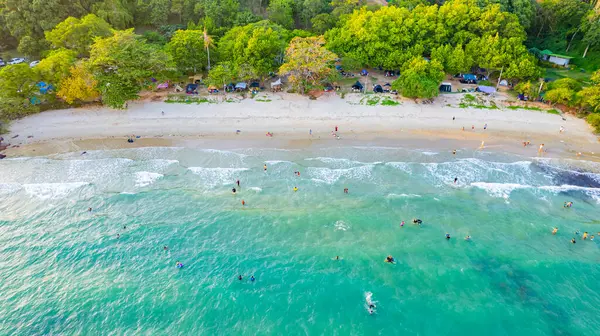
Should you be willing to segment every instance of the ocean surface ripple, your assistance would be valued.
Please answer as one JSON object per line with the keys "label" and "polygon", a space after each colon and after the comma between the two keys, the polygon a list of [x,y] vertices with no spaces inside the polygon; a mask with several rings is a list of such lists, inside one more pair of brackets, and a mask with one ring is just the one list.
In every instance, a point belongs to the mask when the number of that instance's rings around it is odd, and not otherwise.
{"label": "ocean surface ripple", "polygon": [[[0,335],[106,334],[111,335],[271,335],[571,335],[594,334],[600,329],[600,262],[599,238],[582,240],[582,233],[600,234],[600,165],[588,162],[526,158],[496,153],[470,153],[466,149],[457,155],[428,150],[365,146],[313,148],[304,150],[148,148],[70,153],[40,158],[7,159],[0,162]],[[371,316],[364,297],[375,299],[376,310]],[[383,262],[387,255],[394,255],[395,265]],[[421,218],[423,225],[412,225],[412,218]],[[575,203],[570,209],[562,206],[568,201]],[[560,228],[556,235],[550,234],[553,227]]]}

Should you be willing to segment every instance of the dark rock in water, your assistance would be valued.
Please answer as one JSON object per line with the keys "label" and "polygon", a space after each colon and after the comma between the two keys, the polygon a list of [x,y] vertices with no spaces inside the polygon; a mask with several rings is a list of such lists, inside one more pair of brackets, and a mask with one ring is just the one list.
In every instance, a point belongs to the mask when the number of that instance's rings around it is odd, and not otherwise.
{"label": "dark rock in water", "polygon": [[4,159],[6,156],[7,155],[1,154],[0,155],[0,159]]}
{"label": "dark rock in water", "polygon": [[544,164],[537,164],[537,167],[544,172],[552,176],[554,184],[558,186],[565,185],[569,185],[582,187],[589,188],[600,188],[600,174],[597,174],[580,170],[573,170],[565,169]]}

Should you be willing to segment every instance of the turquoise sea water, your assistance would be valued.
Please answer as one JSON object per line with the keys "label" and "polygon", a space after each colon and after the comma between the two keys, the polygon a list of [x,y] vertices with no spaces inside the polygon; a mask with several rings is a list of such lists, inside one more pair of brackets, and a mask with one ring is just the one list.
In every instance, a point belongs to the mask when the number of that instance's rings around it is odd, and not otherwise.
{"label": "turquoise sea water", "polygon": [[[590,335],[600,333],[600,239],[583,241],[574,231],[600,232],[600,178],[598,165],[561,160],[539,160],[493,153],[460,151],[456,154],[398,148],[348,146],[297,150],[263,149],[214,150],[181,148],[148,148],[64,154],[43,158],[0,160],[0,335],[84,334],[89,335],[484,335]],[[365,305],[365,295],[371,291],[377,312],[370,316]],[[242,183],[236,196],[230,192],[237,178]],[[382,262],[390,254],[398,260],[395,265]],[[412,217],[424,220],[421,227],[411,224]],[[562,208],[565,201],[574,201],[573,209]],[[181,270],[174,267],[177,260],[185,264]],[[553,226],[560,228],[556,236],[550,234]],[[469,243],[462,238],[468,234],[474,238]]]}

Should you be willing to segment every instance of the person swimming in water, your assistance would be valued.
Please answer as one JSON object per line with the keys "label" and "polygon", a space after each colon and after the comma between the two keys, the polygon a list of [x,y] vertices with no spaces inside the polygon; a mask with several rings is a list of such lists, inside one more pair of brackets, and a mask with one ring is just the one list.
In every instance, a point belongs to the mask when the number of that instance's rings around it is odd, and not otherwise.
{"label": "person swimming in water", "polygon": [[164,245],[166,246],[163,246],[163,250],[166,251],[168,250],[168,246]]}
{"label": "person swimming in water", "polygon": [[454,179],[454,184],[456,184],[458,180],[458,179],[456,176]]}
{"label": "person swimming in water", "polygon": [[390,263],[394,263],[395,261],[395,259],[390,255],[389,254],[386,258],[385,262]]}
{"label": "person swimming in water", "polygon": [[413,224],[418,224],[419,226],[422,222],[422,220],[418,219],[413,219]]}
{"label": "person swimming in water", "polygon": [[178,260],[176,263],[176,267],[179,268],[183,268],[184,265],[180,262]]}
{"label": "person swimming in water", "polygon": [[455,155],[456,155],[456,152],[458,151],[454,150],[453,150],[452,154]]}
{"label": "person swimming in water", "polygon": [[336,256],[335,260],[340,260],[339,256]]}
{"label": "person swimming in water", "polygon": [[402,220],[400,226],[401,227],[403,227],[405,224],[405,222],[406,221]]}
{"label": "person swimming in water", "polygon": [[369,314],[373,314],[376,307],[375,303],[372,300],[372,294],[371,292],[367,292],[365,296],[366,306],[367,304]]}
{"label": "person swimming in water", "polygon": [[552,234],[555,235],[557,233],[558,229],[559,228],[554,227],[552,231]]}
{"label": "person swimming in water", "polygon": [[236,182],[239,189],[240,186],[240,182],[239,178]]}
{"label": "person swimming in water", "polygon": [[451,238],[449,233],[446,233],[445,238],[448,240]]}
{"label": "person swimming in water", "polygon": [[255,277],[252,275],[250,278],[250,280],[251,282],[255,281]]}
{"label": "person swimming in water", "polygon": [[471,236],[467,235],[465,238],[466,241],[470,241],[471,240]]}
{"label": "person swimming in water", "polygon": [[243,207],[244,205],[245,207],[245,203],[246,204],[244,200],[241,201]]}
{"label": "person swimming in water", "polygon": [[92,211],[92,208],[90,207],[89,206],[87,211],[90,212]]}
{"label": "person swimming in water", "polygon": [[115,238],[120,239],[120,234],[117,234],[117,237]]}
{"label": "person swimming in water", "polygon": [[573,244],[577,243],[576,242],[575,238],[572,238],[571,243]]}
{"label": "person swimming in water", "polygon": [[235,194],[236,192],[236,188],[232,188],[232,193]]}
{"label": "person swimming in water", "polygon": [[594,239],[594,235],[591,235],[590,237],[590,241],[593,241]]}
{"label": "person swimming in water", "polygon": [[350,193],[349,192],[348,188],[344,188],[344,193],[346,194]]}
{"label": "person swimming in water", "polygon": [[264,167],[264,171],[267,171],[267,166],[265,163],[263,169]]}
{"label": "person swimming in water", "polygon": [[238,281],[239,279],[240,281],[243,279],[242,275],[239,275],[238,277]]}
{"label": "person swimming in water", "polygon": [[584,232],[583,236],[582,237],[583,240],[586,240],[588,236],[588,232]]}
{"label": "person swimming in water", "polygon": [[298,190],[297,186],[296,188],[295,186],[293,189],[294,192],[297,192]]}

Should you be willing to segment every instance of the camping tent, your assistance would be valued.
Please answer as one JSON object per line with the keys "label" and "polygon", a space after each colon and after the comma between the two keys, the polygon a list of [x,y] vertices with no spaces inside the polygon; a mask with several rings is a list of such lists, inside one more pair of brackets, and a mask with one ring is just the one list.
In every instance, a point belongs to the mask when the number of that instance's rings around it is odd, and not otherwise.
{"label": "camping tent", "polygon": [[439,91],[441,92],[452,92],[452,87],[451,83],[444,82],[440,84]]}
{"label": "camping tent", "polygon": [[463,74],[462,78],[465,80],[469,81],[473,80],[471,81],[476,81],[477,79],[475,75],[473,74]]}
{"label": "camping tent", "polygon": [[353,91],[362,91],[363,89],[363,85],[358,81],[353,85],[352,86]]}
{"label": "camping tent", "polygon": [[381,85],[377,84],[373,86],[373,92],[378,93],[383,93],[384,91]]}
{"label": "camping tent", "polygon": [[277,81],[271,83],[271,88],[274,88],[278,86],[281,86],[282,84],[281,78],[277,79]]}
{"label": "camping tent", "polygon": [[197,90],[198,85],[196,84],[188,84],[186,87],[186,93],[189,94],[196,94],[198,93]]}
{"label": "camping tent", "polygon": [[477,87],[477,91],[482,92],[488,94],[492,94],[496,92],[496,90],[494,87],[490,86],[485,86],[481,85]]}
{"label": "camping tent", "polygon": [[250,88],[258,88],[260,87],[260,83],[255,81],[250,84]]}
{"label": "camping tent", "polygon": [[235,85],[235,89],[239,91],[242,91],[247,89],[247,83],[243,82],[240,82]]}

